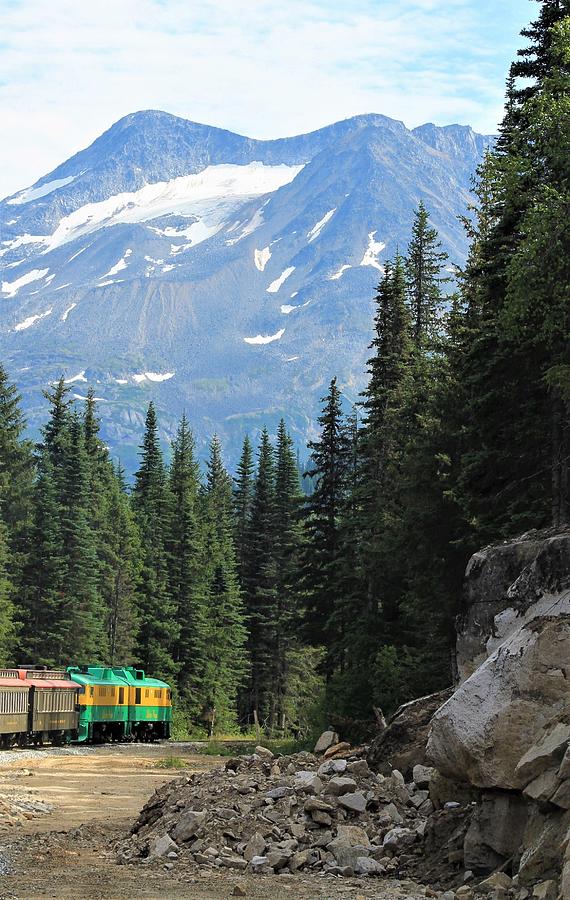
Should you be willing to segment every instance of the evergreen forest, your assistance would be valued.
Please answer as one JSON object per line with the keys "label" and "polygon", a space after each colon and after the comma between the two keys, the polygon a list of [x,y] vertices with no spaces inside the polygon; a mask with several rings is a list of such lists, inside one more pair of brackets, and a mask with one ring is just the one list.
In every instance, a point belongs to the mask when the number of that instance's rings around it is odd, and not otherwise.
{"label": "evergreen forest", "polygon": [[267,734],[305,737],[329,721],[357,731],[374,721],[374,709],[388,714],[405,701],[451,685],[454,621],[461,609],[461,580],[471,553],[488,543],[530,530],[568,524],[570,507],[570,9],[569,0],[541,0],[536,21],[522,32],[525,42],[510,70],[505,114],[497,140],[479,168],[465,224],[472,249],[461,271],[445,256],[425,203],[418,204],[407,247],[386,263],[375,298],[366,387],[356,406],[350,406],[336,377],[323,397],[317,438],[309,445],[309,465],[303,473],[285,419],[274,434],[246,437],[236,473],[227,472],[219,440],[213,435],[205,468],[197,460],[190,421],[183,415],[171,447],[161,445],[155,407],[148,407],[137,470],[129,480],[100,437],[100,415],[93,391],[78,405],[63,379],[45,389],[45,424],[37,445],[28,438],[16,384],[0,366],[0,664],[135,664],[173,684],[179,732],[249,730],[256,722]]}

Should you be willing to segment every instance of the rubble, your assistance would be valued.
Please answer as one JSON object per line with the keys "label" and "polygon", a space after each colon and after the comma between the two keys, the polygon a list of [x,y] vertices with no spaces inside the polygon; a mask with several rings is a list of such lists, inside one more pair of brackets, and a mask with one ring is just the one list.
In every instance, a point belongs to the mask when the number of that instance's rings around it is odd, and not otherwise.
{"label": "rubble", "polygon": [[[421,854],[428,816],[433,809],[426,790],[411,781],[407,784],[398,770],[387,776],[372,773],[360,750],[338,743],[326,748],[324,757],[304,752],[290,756],[270,756],[264,752],[229,760],[221,769],[182,777],[160,788],[147,803],[132,829],[132,835],[117,848],[120,863],[163,862],[167,857],[174,866],[191,865],[207,868],[225,868],[261,874],[292,874],[308,873],[363,878],[393,875],[405,869],[407,859]],[[328,753],[337,746],[343,747],[344,756]],[[427,785],[428,769],[417,779]]]}

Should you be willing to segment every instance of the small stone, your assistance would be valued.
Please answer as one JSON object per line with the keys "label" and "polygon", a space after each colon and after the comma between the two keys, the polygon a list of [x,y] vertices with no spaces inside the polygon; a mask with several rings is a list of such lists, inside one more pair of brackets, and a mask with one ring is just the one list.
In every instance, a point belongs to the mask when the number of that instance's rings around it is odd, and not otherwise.
{"label": "small stone", "polygon": [[285,850],[272,850],[267,855],[267,864],[276,871],[285,867],[288,863],[293,854],[291,851]]}
{"label": "small stone", "polygon": [[329,782],[325,789],[325,793],[334,796],[340,796],[344,794],[354,792],[357,786],[356,781],[352,778],[340,776],[334,776]]}
{"label": "small stone", "polygon": [[558,896],[558,888],[557,883],[553,880],[548,880],[541,883],[534,885],[532,896],[532,900],[555,900]]}
{"label": "small stone", "polygon": [[311,794],[320,794],[323,788],[323,784],[321,780],[314,772],[306,771],[301,771],[296,774],[294,782],[294,787],[297,792]]}
{"label": "small stone", "polygon": [[328,813],[332,813],[334,811],[334,807],[328,803],[319,799],[315,797],[311,797],[305,801],[304,806],[304,810],[309,813],[316,811],[320,811]]}
{"label": "small stone", "polygon": [[237,884],[233,888],[232,892],[232,896],[243,897],[247,896],[247,892],[244,886]]}
{"label": "small stone", "polygon": [[331,816],[327,813],[320,810],[316,810],[311,813],[311,817],[314,822],[320,825],[328,827],[332,826],[332,820]]}
{"label": "small stone", "polygon": [[350,744],[346,742],[342,742],[331,746],[325,751],[324,755],[326,759],[343,754],[350,750]]}
{"label": "small stone", "polygon": [[444,808],[448,810],[451,810],[456,809],[460,807],[460,803],[459,803],[455,801],[449,801],[445,803]]}
{"label": "small stone", "polygon": [[260,757],[268,759],[273,759],[274,755],[271,750],[260,745],[255,747],[255,754]]}
{"label": "small stone", "polygon": [[360,875],[379,875],[384,874],[385,869],[381,864],[372,858],[364,856],[357,857],[354,869],[355,874]]}
{"label": "small stone", "polygon": [[178,846],[167,833],[155,838],[150,848],[150,857],[159,858],[167,855],[171,851],[175,852],[178,850]]}
{"label": "small stone", "polygon": [[232,854],[230,855],[222,856],[220,859],[220,865],[223,867],[244,870],[247,866],[247,861],[236,854]]}
{"label": "small stone", "polygon": [[551,802],[564,809],[570,809],[570,779],[568,779],[563,782],[550,799]]}
{"label": "small stone", "polygon": [[355,792],[353,793],[347,793],[340,796],[338,801],[340,806],[350,811],[361,813],[365,811],[367,803],[365,796],[360,792]]}
{"label": "small stone", "polygon": [[325,776],[331,776],[341,774],[347,769],[347,760],[340,758],[325,761],[318,767],[317,774],[322,777]]}
{"label": "small stone", "polygon": [[455,900],[455,892],[450,890],[439,895],[439,900]]}
{"label": "small stone", "polygon": [[347,764],[347,770],[350,775],[359,778],[367,778],[371,773],[367,762],[363,759],[358,759]]}
{"label": "small stone", "polygon": [[491,893],[496,890],[501,890],[506,891],[512,886],[512,880],[505,872],[495,872],[477,886],[480,892],[487,893]]}
{"label": "small stone", "polygon": [[316,743],[314,750],[315,755],[322,754],[332,746],[337,745],[339,741],[338,734],[331,730],[329,730],[322,733]]}
{"label": "small stone", "polygon": [[291,792],[291,789],[285,786],[280,786],[269,790],[265,792],[265,797],[269,799],[276,800],[280,799],[284,797]]}
{"label": "small stone", "polygon": [[251,837],[247,843],[244,850],[244,857],[247,861],[251,861],[254,857],[258,857],[262,856],[266,846],[265,838],[259,832],[255,832]]}
{"label": "small stone", "polygon": [[430,782],[435,770],[429,767],[417,764],[413,767],[412,776],[414,782],[418,788],[428,788]]}
{"label": "small stone", "polygon": [[181,842],[185,842],[191,839],[197,832],[205,820],[206,813],[192,810],[185,810],[178,819],[176,827],[173,833],[175,840]]}

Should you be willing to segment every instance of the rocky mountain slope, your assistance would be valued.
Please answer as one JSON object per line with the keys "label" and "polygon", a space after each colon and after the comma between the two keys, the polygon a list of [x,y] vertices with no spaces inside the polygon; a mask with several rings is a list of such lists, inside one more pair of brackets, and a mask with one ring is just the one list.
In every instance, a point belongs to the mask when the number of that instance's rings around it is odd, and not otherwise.
{"label": "rocky mountain slope", "polygon": [[147,402],[155,398],[166,437],[184,408],[192,420],[201,448],[216,429],[233,457],[245,431],[255,432],[264,422],[272,428],[283,414],[301,444],[312,434],[319,400],[331,376],[336,373],[350,402],[362,387],[371,327],[372,299],[385,257],[407,244],[412,213],[423,198],[453,262],[463,262],[467,243],[458,216],[465,213],[471,177],[489,139],[465,127],[425,125],[410,131],[401,123],[379,115],[359,116],[303,136],[271,141],[258,141],[158,112],[141,112],[123,118],[92,144],[31,186],[0,203],[0,344],[2,358],[22,390],[29,419],[36,427],[43,414],[42,387],[62,373],[79,399],[93,383],[106,420],[106,438],[132,466]]}

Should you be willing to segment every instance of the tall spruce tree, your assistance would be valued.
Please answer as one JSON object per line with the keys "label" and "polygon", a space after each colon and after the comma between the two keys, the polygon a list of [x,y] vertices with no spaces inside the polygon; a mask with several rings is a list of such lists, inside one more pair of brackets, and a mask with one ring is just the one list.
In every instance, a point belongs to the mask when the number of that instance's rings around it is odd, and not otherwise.
{"label": "tall spruce tree", "polygon": [[221,729],[230,728],[235,725],[238,692],[247,675],[248,661],[246,648],[247,634],[243,604],[238,584],[233,536],[233,504],[231,480],[223,464],[220,443],[215,435],[211,443],[204,500],[204,519],[205,537],[202,556],[203,596],[206,624],[206,637],[202,683],[203,716],[207,719],[213,731],[214,721]]}
{"label": "tall spruce tree", "polygon": [[235,537],[236,557],[242,590],[246,590],[246,586],[249,562],[251,557],[249,541],[251,530],[250,526],[252,513],[254,490],[254,465],[252,444],[247,434],[244,439],[242,450],[234,482]]}
{"label": "tall spruce tree", "polygon": [[441,285],[449,281],[449,277],[441,272],[449,256],[442,250],[437,231],[429,222],[429,212],[421,200],[412,224],[412,237],[408,247],[405,263],[406,270],[408,303],[410,308],[412,338],[415,349],[432,349],[436,344],[442,326],[441,313]]}
{"label": "tall spruce tree", "polygon": [[310,467],[306,474],[314,482],[314,489],[307,501],[305,522],[306,544],[304,575],[304,587],[306,595],[305,618],[306,635],[313,644],[326,646],[324,668],[328,681],[338,665],[339,645],[341,629],[337,613],[337,605],[343,570],[342,520],[351,463],[351,444],[342,408],[342,398],[336,377],[331,380],[327,396],[322,399],[323,409],[318,421],[321,430],[319,439],[308,444],[311,452]]}
{"label": "tall spruce tree", "polygon": [[277,573],[275,551],[276,519],[275,512],[275,454],[266,428],[262,431],[258,454],[258,460],[249,530],[249,561],[247,566],[245,582],[245,598],[249,632],[248,650],[251,662],[251,670],[246,707],[248,715],[256,715],[262,723],[271,724],[274,714],[272,687],[272,675],[274,659],[274,623],[277,605]]}
{"label": "tall spruce tree", "polygon": [[169,484],[172,507],[169,519],[167,538],[169,591],[175,611],[178,633],[172,654],[178,670],[178,683],[180,691],[180,702],[190,715],[196,715],[205,674],[205,661],[208,639],[208,629],[202,583],[203,550],[202,545],[203,537],[199,499],[200,481],[198,464],[195,458],[195,445],[187,418],[183,415],[179,424],[177,434],[172,446],[172,460],[169,472]]}
{"label": "tall spruce tree", "polygon": [[143,667],[171,679],[177,670],[172,655],[179,631],[176,615],[176,609],[169,590],[167,550],[166,546],[171,506],[165,468],[158,435],[158,425],[154,406],[151,401],[147,412],[144,437],[140,452],[140,465],[136,473],[132,499],[135,518],[140,531],[143,549],[143,560],[138,597],[138,610],[139,630],[137,648],[137,656]]}
{"label": "tall spruce tree", "polygon": [[[458,364],[457,380],[467,385],[465,415],[467,447],[462,459],[458,489],[480,542],[568,518],[568,405],[566,395],[568,347],[567,298],[563,285],[567,284],[568,239],[563,212],[568,198],[569,131],[568,126],[568,3],[542,2],[539,20],[525,32],[532,40],[510,72],[507,111],[496,150],[488,155],[481,176],[487,188],[483,218],[490,224],[478,242],[476,264],[468,270],[463,286],[471,322],[471,340]],[[519,78],[530,76],[530,82],[520,85]]]}

